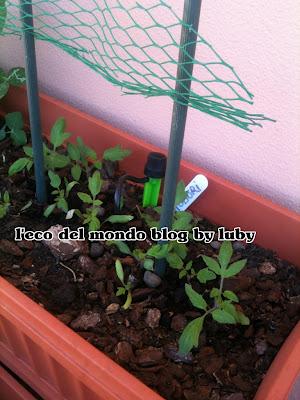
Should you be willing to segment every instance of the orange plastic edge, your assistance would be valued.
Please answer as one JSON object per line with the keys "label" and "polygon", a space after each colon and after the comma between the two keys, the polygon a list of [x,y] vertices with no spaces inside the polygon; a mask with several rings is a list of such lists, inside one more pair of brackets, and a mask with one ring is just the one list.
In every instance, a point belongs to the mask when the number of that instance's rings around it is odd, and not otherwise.
{"label": "orange plastic edge", "polygon": [[[4,332],[7,321],[20,331],[21,349],[24,352],[28,342],[24,335],[39,344],[47,356],[59,362],[74,378],[74,383],[78,379],[81,394],[88,386],[95,393],[101,386],[105,397],[98,393],[94,399],[119,399],[129,400],[140,399],[162,399],[160,397],[78,336],[1,278],[0,282],[1,306],[1,313],[4,318]],[[181,177],[187,182],[195,175],[201,173],[206,175],[209,181],[209,188],[193,208],[195,212],[205,216],[215,222],[229,228],[236,226],[257,231],[256,242],[265,247],[273,249],[282,257],[300,266],[300,219],[299,215],[188,162],[183,160],[181,167]],[[42,113],[43,132],[48,132],[57,117],[64,116],[68,123],[68,130],[84,138],[85,142],[101,154],[105,148],[119,144],[132,150],[134,155],[127,159],[121,166],[129,173],[137,173],[137,165],[143,166],[149,151],[161,150],[102,121],[96,119],[46,95],[42,94],[40,98]],[[300,328],[298,324],[276,357],[256,395],[255,400],[286,400],[289,392],[299,371],[300,361]],[[27,110],[26,91],[22,88],[11,90],[4,105],[6,111],[21,111],[28,118]],[[8,346],[7,360],[14,360],[8,353],[15,351]],[[61,380],[54,377],[59,392]],[[30,366],[26,375],[30,381]],[[19,364],[16,369],[23,371]],[[73,399],[85,399],[79,396]],[[56,374],[52,367],[51,374]],[[26,353],[31,353],[29,347]],[[31,360],[34,369],[35,362]]]}
{"label": "orange plastic edge", "polygon": [[34,397],[12,376],[2,367],[0,365],[0,388],[1,400],[34,400]]}

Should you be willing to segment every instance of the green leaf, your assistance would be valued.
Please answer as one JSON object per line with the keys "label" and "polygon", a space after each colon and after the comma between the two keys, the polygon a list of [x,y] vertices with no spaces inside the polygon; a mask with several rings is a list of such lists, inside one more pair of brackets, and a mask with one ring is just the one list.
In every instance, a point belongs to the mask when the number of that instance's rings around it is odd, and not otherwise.
{"label": "green leaf", "polygon": [[101,169],[102,167],[102,162],[99,160],[97,160],[97,161],[93,163],[93,167],[97,169]]}
{"label": "green leaf", "polygon": [[74,161],[78,161],[80,158],[80,151],[78,147],[71,143],[68,143],[67,148],[68,154],[70,158]]}
{"label": "green leaf", "polygon": [[70,192],[74,186],[78,184],[79,183],[75,181],[71,181],[73,182],[68,183],[66,187],[66,197],[68,197]]}
{"label": "green leaf", "polygon": [[23,118],[21,112],[13,112],[5,115],[5,120],[6,124],[10,130],[22,130],[24,125]]}
{"label": "green leaf", "polygon": [[130,291],[128,291],[127,296],[126,302],[125,302],[123,306],[122,306],[124,310],[125,310],[129,308],[132,302],[132,296]]}
{"label": "green leaf", "polygon": [[82,156],[82,161],[85,160],[85,162],[87,157],[88,157],[94,160],[97,159],[97,155],[96,152],[84,144],[84,143],[81,137],[77,137],[77,139],[76,139],[80,152]]}
{"label": "green leaf", "polygon": [[229,290],[225,290],[223,293],[223,296],[228,299],[234,302],[239,302],[239,300],[236,294],[233,292]]}
{"label": "green leaf", "polygon": [[123,287],[118,287],[116,294],[116,296],[120,296],[125,294],[126,293],[126,289]]}
{"label": "green leaf", "polygon": [[23,146],[23,150],[24,152],[27,156],[32,158],[33,156],[33,151],[32,147],[28,146]]}
{"label": "green leaf", "polygon": [[204,318],[203,317],[199,317],[187,324],[182,333],[179,340],[179,353],[182,354],[186,354],[190,352],[193,347],[197,347],[199,342],[199,337],[203,327]]}
{"label": "green leaf", "polygon": [[51,130],[50,139],[50,141],[54,148],[54,150],[58,147],[62,145],[66,139],[70,138],[70,134],[64,132],[65,128],[65,119],[62,117],[57,119],[53,126]]}
{"label": "green leaf", "polygon": [[137,248],[133,250],[132,254],[135,259],[139,261],[141,261],[145,259],[145,254],[141,249]]}
{"label": "green leaf", "polygon": [[93,200],[90,195],[87,194],[82,192],[78,192],[77,194],[81,201],[82,200],[84,203],[91,204],[93,203]]}
{"label": "green leaf", "polygon": [[32,200],[29,200],[21,209],[20,211],[23,212],[24,211],[30,207],[31,207],[32,203],[33,203]]}
{"label": "green leaf", "polygon": [[5,191],[3,195],[3,199],[4,203],[8,203],[10,202],[10,198],[9,193],[8,191]]}
{"label": "green leaf", "polygon": [[230,241],[224,241],[221,246],[219,252],[218,259],[222,269],[226,269],[231,259],[233,252],[233,250],[232,245]]}
{"label": "green leaf", "polygon": [[69,157],[65,156],[66,155],[59,154],[56,152],[52,152],[46,156],[47,169],[53,169],[53,170],[57,168],[60,169],[65,167],[69,164],[70,160]]}
{"label": "green leaf", "polygon": [[71,171],[72,178],[77,181],[79,181],[81,176],[82,171],[81,167],[77,164],[76,164],[72,166]]}
{"label": "green leaf", "polygon": [[225,270],[224,275],[225,278],[231,277],[239,273],[245,266],[247,262],[247,260],[245,259],[241,260],[240,260],[233,263]]}
{"label": "green leaf", "polygon": [[[0,35],[1,35],[4,28],[7,14],[7,11],[5,3],[6,0],[0,0]],[[1,94],[0,97],[1,99]]]}
{"label": "green leaf", "polygon": [[9,85],[7,81],[3,81],[5,82],[0,82],[0,99],[1,99],[7,94],[9,87]]}
{"label": "green leaf", "polygon": [[183,278],[187,275],[187,271],[184,269],[180,271],[178,276],[180,280],[181,279]]}
{"label": "green leaf", "polygon": [[100,223],[99,219],[95,216],[92,216],[89,223],[89,231],[95,231],[99,230],[100,226],[101,226]]}
{"label": "green leaf", "polygon": [[164,258],[167,256],[168,250],[168,245],[163,245],[155,244],[157,245],[153,245],[147,252],[147,255],[158,259]]}
{"label": "green leaf", "polygon": [[177,185],[175,199],[175,207],[179,204],[180,204],[185,200],[187,196],[187,192],[185,190],[185,185],[183,181],[181,180],[180,180]]}
{"label": "green leaf", "polygon": [[216,260],[211,257],[203,255],[202,254],[202,258],[205,263],[211,271],[218,275],[221,275],[221,270],[220,266]]}
{"label": "green leaf", "polygon": [[175,269],[179,269],[183,268],[183,262],[181,258],[174,252],[170,252],[172,253],[168,253],[166,259],[168,263],[170,266],[171,267]]}
{"label": "green leaf", "polygon": [[60,198],[57,202],[57,207],[65,212],[68,212],[68,206],[67,202],[64,198]]}
{"label": "green leaf", "polygon": [[12,141],[15,146],[22,146],[27,143],[27,137],[25,131],[21,130],[13,130],[11,133],[11,137]]}
{"label": "green leaf", "polygon": [[100,173],[99,171],[95,171],[91,177],[89,177],[88,182],[88,186],[93,198],[94,198],[100,193],[102,182],[101,178]]}
{"label": "green leaf", "polygon": [[176,217],[174,222],[172,226],[172,229],[177,231],[184,230],[190,230],[191,226],[191,224],[190,224],[193,218],[192,214],[188,212],[183,211],[181,212],[176,212]]}
{"label": "green leaf", "polygon": [[122,265],[119,259],[118,258],[115,262],[115,265],[116,273],[119,279],[122,283],[124,286],[124,273]]}
{"label": "green leaf", "polygon": [[134,217],[129,215],[112,215],[106,219],[105,222],[116,223],[126,223],[134,219]]}
{"label": "green leaf", "polygon": [[147,270],[152,271],[154,270],[154,260],[150,258],[145,258],[144,262],[143,263],[143,268]]}
{"label": "green leaf", "polygon": [[126,149],[122,149],[120,145],[117,145],[117,146],[105,150],[103,154],[103,158],[104,160],[115,161],[120,161],[131,154],[131,151]]}
{"label": "green leaf", "polygon": [[7,78],[10,85],[18,87],[24,85],[26,81],[26,78],[25,69],[20,67],[15,67],[17,68],[13,68],[9,71],[8,76]]}
{"label": "green leaf", "polygon": [[241,312],[237,311],[237,322],[241,324],[242,325],[249,325],[250,323],[250,321],[248,317]]}
{"label": "green leaf", "polygon": [[190,261],[186,264],[185,269],[186,270],[188,271],[191,270],[193,263],[193,261]]}
{"label": "green leaf", "polygon": [[216,278],[216,274],[212,271],[207,268],[205,268],[201,270],[197,273],[197,279],[198,279],[200,283],[206,283],[208,281],[212,280]]}
{"label": "green leaf", "polygon": [[50,180],[50,185],[54,188],[58,189],[61,183],[61,177],[60,179],[59,175],[55,174],[52,170],[48,171],[48,175]]}
{"label": "green leaf", "polygon": [[191,302],[193,306],[199,309],[206,311],[207,309],[207,304],[202,295],[201,295],[194,290],[191,285],[187,284],[185,284],[185,291]]}
{"label": "green leaf", "polygon": [[8,171],[8,175],[11,176],[21,171],[25,168],[27,164],[30,160],[29,159],[24,157],[17,160],[10,166]]}
{"label": "green leaf", "polygon": [[132,253],[130,249],[126,243],[122,241],[118,240],[114,241],[108,241],[107,244],[110,245],[115,245],[121,253],[129,255],[132,255]]}
{"label": "green leaf", "polygon": [[172,248],[179,257],[183,260],[186,258],[187,254],[187,248],[186,244],[182,243],[179,243],[174,241],[173,243],[172,241]]}
{"label": "green leaf", "polygon": [[56,206],[55,204],[51,204],[53,205],[49,205],[45,210],[43,214],[46,218],[47,217],[52,213]]}
{"label": "green leaf", "polygon": [[217,288],[213,288],[210,292],[210,296],[211,298],[215,298],[220,296],[220,290]]}
{"label": "green leaf", "polygon": [[212,316],[214,320],[222,324],[234,324],[236,323],[235,319],[231,314],[224,310],[220,309],[217,309],[212,312]]}

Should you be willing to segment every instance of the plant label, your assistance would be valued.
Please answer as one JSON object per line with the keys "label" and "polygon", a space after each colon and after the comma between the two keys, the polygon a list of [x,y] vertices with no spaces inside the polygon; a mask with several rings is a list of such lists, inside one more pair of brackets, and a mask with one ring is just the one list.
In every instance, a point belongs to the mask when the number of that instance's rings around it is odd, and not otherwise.
{"label": "plant label", "polygon": [[200,174],[197,174],[193,179],[186,187],[185,190],[187,192],[187,196],[185,200],[181,203],[176,206],[176,211],[184,211],[205,191],[208,186],[208,180],[204,175]]}

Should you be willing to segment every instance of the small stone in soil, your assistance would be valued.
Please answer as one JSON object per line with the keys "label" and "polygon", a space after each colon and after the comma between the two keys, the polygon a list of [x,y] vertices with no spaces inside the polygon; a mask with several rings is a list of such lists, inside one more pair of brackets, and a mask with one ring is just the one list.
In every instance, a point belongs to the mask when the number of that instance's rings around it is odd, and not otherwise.
{"label": "small stone in soil", "polygon": [[111,303],[111,304],[107,306],[105,311],[107,315],[110,315],[115,313],[120,309],[120,305],[116,303]]}
{"label": "small stone in soil", "polygon": [[90,313],[80,315],[75,319],[72,321],[71,326],[73,329],[80,330],[86,330],[92,328],[93,328],[101,321],[101,317],[99,313],[92,312],[88,312]]}
{"label": "small stone in soil", "polygon": [[97,258],[102,256],[104,252],[104,246],[100,243],[96,242],[92,242],[90,248],[90,256],[93,258]]}
{"label": "small stone in soil", "polygon": [[164,352],[166,356],[166,357],[172,360],[176,363],[180,363],[191,364],[193,361],[193,357],[191,353],[185,354],[185,355],[178,352],[178,348],[176,346],[172,345],[168,345],[164,347]]}
{"label": "small stone in soil", "polygon": [[266,341],[264,340],[257,340],[255,344],[255,349],[257,354],[259,355],[263,355],[267,350],[268,346]]}
{"label": "small stone in soil", "polygon": [[185,316],[181,314],[176,314],[172,319],[171,325],[171,329],[172,329],[177,332],[181,332],[187,324],[187,320]]}
{"label": "small stone in soil", "polygon": [[5,239],[1,239],[3,240],[0,240],[0,251],[4,252],[4,253],[19,257],[23,256],[23,251],[13,242]]}
{"label": "small stone in soil", "polygon": [[147,367],[159,364],[163,358],[163,353],[161,349],[153,347],[150,347],[152,346],[139,350],[136,351],[136,363],[144,367]]}
{"label": "small stone in soil", "polygon": [[152,272],[150,271],[145,271],[143,279],[146,285],[151,288],[155,288],[159,286],[160,285],[162,281],[160,277]]}
{"label": "small stone in soil", "polygon": [[86,255],[82,255],[78,258],[78,262],[83,271],[88,274],[93,274],[98,267],[97,266],[95,263],[89,256]]}
{"label": "small stone in soil", "polygon": [[259,272],[265,275],[274,275],[277,271],[277,270],[273,264],[269,262],[263,262],[265,263],[261,264],[259,268]]}
{"label": "small stone in soil", "polygon": [[152,308],[154,309],[149,309],[147,313],[146,319],[145,321],[148,326],[153,329],[158,327],[160,322],[161,314],[160,310],[156,308]]}
{"label": "small stone in soil", "polygon": [[221,243],[217,241],[212,241],[210,244],[210,245],[213,249],[217,250],[221,247]]}
{"label": "small stone in soil", "polygon": [[131,344],[125,341],[122,341],[118,343],[115,348],[115,353],[117,357],[120,361],[127,362],[127,363],[131,361],[134,357],[134,356]]}
{"label": "small stone in soil", "polygon": [[87,245],[85,241],[73,240],[58,240],[58,233],[63,230],[63,226],[59,225],[54,225],[49,228],[48,231],[52,232],[53,236],[53,240],[44,240],[43,242],[45,246],[47,246],[52,253],[55,257],[61,260],[66,260],[70,259],[79,254],[85,253]]}
{"label": "small stone in soil", "polygon": [[91,292],[87,294],[87,300],[92,301],[96,301],[98,298],[98,293],[96,292]]}

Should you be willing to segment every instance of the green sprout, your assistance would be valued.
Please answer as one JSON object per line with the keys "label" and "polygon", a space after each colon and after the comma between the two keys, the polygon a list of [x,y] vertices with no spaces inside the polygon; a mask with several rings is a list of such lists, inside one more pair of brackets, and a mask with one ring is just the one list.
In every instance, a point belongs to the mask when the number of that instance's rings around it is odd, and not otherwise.
{"label": "green sprout", "polygon": [[127,295],[126,300],[122,307],[126,310],[127,309],[129,308],[132,302],[132,296],[131,292],[132,286],[129,280],[125,284],[124,277],[124,271],[121,263],[119,259],[118,258],[115,262],[115,267],[116,273],[119,279],[122,284],[122,286],[117,288],[116,296],[120,296]]}
{"label": "green sprout", "polygon": [[5,191],[2,196],[0,192],[0,219],[4,218],[7,214],[10,206],[11,205],[10,201],[10,197],[8,191]]}
{"label": "green sprout", "polygon": [[11,139],[13,144],[16,146],[21,146],[26,144],[27,142],[27,138],[26,134],[24,130],[24,124],[22,114],[19,112],[13,112],[5,115],[4,120],[5,118],[5,122],[3,126],[0,131],[0,141],[5,139],[7,135],[9,135]]}

